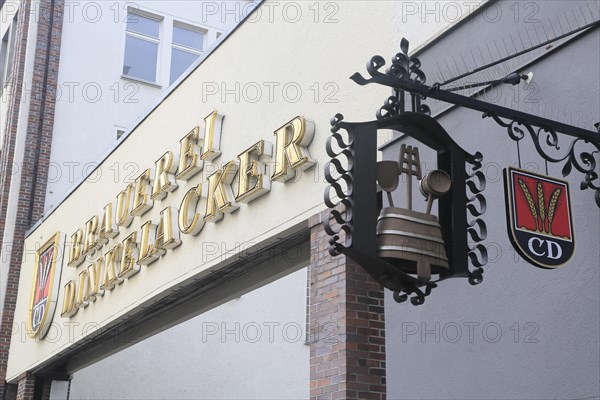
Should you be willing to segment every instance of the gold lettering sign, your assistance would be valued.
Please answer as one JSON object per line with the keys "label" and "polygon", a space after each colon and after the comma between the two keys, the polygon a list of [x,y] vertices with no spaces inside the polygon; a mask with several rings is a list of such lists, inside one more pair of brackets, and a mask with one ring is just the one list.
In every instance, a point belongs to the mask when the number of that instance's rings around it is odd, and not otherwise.
{"label": "gold lettering sign", "polygon": [[[199,235],[206,222],[217,222],[226,214],[239,209],[238,203],[248,203],[271,191],[271,180],[284,182],[294,177],[299,170],[304,170],[314,165],[307,148],[314,135],[314,124],[301,117],[296,117],[275,131],[276,140],[275,155],[273,145],[270,141],[260,140],[208,176],[204,182],[198,183],[184,193],[179,209],[168,205],[161,210],[159,219],[142,221],[140,229],[127,232],[134,219],[147,213],[154,205],[155,200],[161,201],[178,187],[178,181],[188,181],[205,167],[205,162],[214,160],[220,155],[221,133],[224,116],[214,111],[204,119],[204,131],[197,126],[180,140],[180,152],[177,157],[169,150],[155,162],[154,171],[148,168],[137,177],[134,184],[129,183],[116,197],[116,202],[107,202],[100,217],[96,214],[86,222],[83,229],[78,229],[71,236],[68,266],[78,267],[92,251],[97,253],[119,235],[119,228],[124,229],[128,235],[124,240],[112,244],[111,248],[96,260],[83,269],[65,285],[64,300],[61,315],[66,318],[74,316],[80,308],[86,308],[107,290],[111,291],[118,285],[141,271],[141,266],[148,266],[182,244],[181,235]],[[267,171],[267,160],[275,166],[270,177]],[[237,175],[236,195],[231,185]]]}
{"label": "gold lettering sign", "polygon": [[196,127],[180,140],[180,152],[179,167],[175,179],[187,181],[202,170],[204,161],[199,160],[201,149],[198,143],[200,139],[199,134],[199,127]]}
{"label": "gold lettering sign", "polygon": [[292,120],[275,131],[276,141],[276,151],[275,168],[271,180],[275,181],[284,182],[295,177],[297,169],[305,170],[313,166],[316,162],[311,159],[307,146],[311,143],[315,130],[312,122],[301,117],[297,117]]}
{"label": "gold lettering sign", "polygon": [[83,255],[87,254],[96,247],[98,240],[97,234],[98,226],[98,218],[99,217],[95,216],[86,222],[85,226],[85,230],[84,243],[82,253]]}
{"label": "gold lettering sign", "polygon": [[89,304],[89,296],[86,296],[89,286],[89,280],[87,270],[84,269],[80,272],[79,277],[79,281],[77,291],[76,301],[74,306],[77,308],[86,308]]}
{"label": "gold lettering sign", "polygon": [[224,118],[224,115],[220,114],[216,111],[214,111],[204,119],[205,127],[202,138],[203,140],[203,150],[201,155],[201,159],[207,161],[212,161],[221,154],[220,148],[221,136],[222,122]]}
{"label": "gold lettering sign", "polygon": [[195,212],[202,197],[202,194],[207,192],[206,186],[198,185],[188,191],[184,197],[179,210],[179,214],[178,223],[180,231],[184,234],[195,235],[199,234],[204,225],[204,220],[199,213]]}
{"label": "gold lettering sign", "polygon": [[240,207],[235,201],[235,197],[231,188],[231,184],[238,169],[238,164],[234,161],[230,161],[222,168],[208,177],[208,188],[206,212],[204,217],[204,221],[209,222],[215,222],[223,218],[223,212],[230,213]]}
{"label": "gold lettering sign", "polygon": [[157,228],[156,239],[156,247],[164,250],[169,249],[173,249],[181,245],[179,230],[175,230],[173,227],[173,219],[178,220],[177,211],[171,207],[167,207],[161,211],[161,218]]}
{"label": "gold lettering sign", "polygon": [[81,229],[78,229],[71,237],[71,244],[69,252],[69,259],[67,265],[70,267],[76,267],[82,263],[85,257],[82,256],[82,242],[83,234]]}
{"label": "gold lettering sign", "polygon": [[249,148],[238,156],[239,164],[239,174],[238,193],[235,200],[242,203],[248,203],[270,191],[270,180],[265,175],[265,163],[258,160],[262,156],[272,156],[272,144],[261,140]]}
{"label": "gold lettering sign", "polygon": [[153,207],[153,201],[149,199],[151,192],[151,188],[149,184],[151,179],[151,169],[146,169],[135,181],[134,197],[132,210],[131,213],[132,216],[141,216]]}
{"label": "gold lettering sign", "polygon": [[104,261],[104,257],[99,257],[96,263],[89,265],[87,269],[88,286],[83,300],[87,300],[89,302],[94,302],[98,296],[102,296],[104,294],[104,290],[100,289],[101,277],[101,271]]}
{"label": "gold lettering sign", "polygon": [[103,273],[102,284],[100,288],[102,291],[109,290],[113,290],[116,285],[122,282],[122,279],[118,278],[116,273],[115,266],[119,264],[121,260],[122,248],[122,244],[117,244],[105,254],[105,261]]}
{"label": "gold lettering sign", "polygon": [[121,279],[128,278],[135,274],[139,272],[140,266],[136,263],[138,255],[137,232],[133,232],[123,241],[121,261],[120,269],[118,274],[118,278]]}
{"label": "gold lettering sign", "polygon": [[115,221],[117,226],[129,227],[133,220],[133,216],[130,212],[130,206],[132,198],[133,186],[134,185],[130,184],[122,191],[117,195],[116,210]]}
{"label": "gold lettering sign", "polygon": [[149,265],[155,261],[160,257],[159,253],[155,251],[156,233],[157,225],[148,220],[147,222],[143,224],[141,228],[140,249],[139,255],[138,264],[143,265]]}
{"label": "gold lettering sign", "polygon": [[64,287],[64,296],[63,305],[61,313],[61,317],[69,318],[75,315],[79,308],[75,307],[76,297],[76,286],[75,281],[69,281]]}
{"label": "gold lettering sign", "polygon": [[116,227],[113,227],[112,206],[112,202],[107,204],[104,208],[104,212],[99,231],[98,237],[98,241],[97,245],[102,246],[107,243],[109,239],[116,237],[120,233]]}
{"label": "gold lettering sign", "polygon": [[167,151],[160,159],[156,161],[155,176],[151,198],[154,200],[161,200],[170,192],[177,188],[174,175],[176,171],[177,166],[174,160],[173,152]]}

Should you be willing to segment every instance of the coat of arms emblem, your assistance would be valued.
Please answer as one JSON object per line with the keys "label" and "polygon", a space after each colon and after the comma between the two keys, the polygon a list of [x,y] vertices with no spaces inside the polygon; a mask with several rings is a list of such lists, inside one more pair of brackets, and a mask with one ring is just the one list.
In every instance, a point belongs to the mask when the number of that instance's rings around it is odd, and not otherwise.
{"label": "coat of arms emblem", "polygon": [[33,275],[33,283],[31,297],[27,322],[29,335],[34,338],[42,339],[47,332],[56,306],[60,276],[62,267],[62,257],[59,253],[59,243],[61,235],[57,232],[35,252],[35,269]]}
{"label": "coat of arms emblem", "polygon": [[508,233],[515,250],[530,263],[541,268],[556,268],[565,264],[573,255],[575,245],[571,211],[569,186],[567,182],[553,178],[514,168],[506,168],[504,177],[507,212]]}

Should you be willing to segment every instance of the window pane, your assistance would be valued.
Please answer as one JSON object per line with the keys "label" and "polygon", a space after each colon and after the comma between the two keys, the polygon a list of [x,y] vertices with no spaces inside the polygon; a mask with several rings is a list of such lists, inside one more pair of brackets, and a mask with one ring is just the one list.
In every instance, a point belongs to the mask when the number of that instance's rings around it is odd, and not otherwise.
{"label": "window pane", "polygon": [[127,35],[126,37],[125,52],[125,56],[123,68],[123,74],[129,76],[146,80],[151,82],[155,82],[156,76],[158,44]]}
{"label": "window pane", "polygon": [[180,77],[182,73],[186,71],[189,67],[199,56],[195,54],[187,52],[174,48],[172,50],[171,62],[170,79],[170,83],[172,83]]}
{"label": "window pane", "polygon": [[8,31],[5,36],[2,40],[0,44],[0,91],[1,93],[4,86],[4,78],[6,74],[8,54]]}
{"label": "window pane", "polygon": [[201,51],[203,48],[203,34],[204,33],[188,29],[182,27],[174,26],[173,29],[173,43],[184,46]]}
{"label": "window pane", "polygon": [[153,37],[158,39],[159,35],[159,21],[158,21],[138,15],[132,13],[128,13],[127,18],[127,30],[130,31]]}

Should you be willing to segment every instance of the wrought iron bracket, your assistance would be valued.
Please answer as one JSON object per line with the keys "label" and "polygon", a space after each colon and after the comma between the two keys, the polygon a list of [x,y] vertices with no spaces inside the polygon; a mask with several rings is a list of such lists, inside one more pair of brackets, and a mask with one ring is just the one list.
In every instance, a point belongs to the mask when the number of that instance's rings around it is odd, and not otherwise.
{"label": "wrought iron bracket", "polygon": [[[413,304],[420,305],[441,280],[453,277],[465,277],[474,286],[482,281],[483,266],[488,262],[487,249],[483,243],[487,237],[487,227],[482,218],[488,206],[484,194],[486,180],[481,170],[483,157],[481,153],[471,154],[462,149],[430,114],[430,108],[422,101],[431,98],[482,112],[484,118],[489,117],[508,130],[509,137],[518,144],[528,133],[541,157],[547,162],[565,162],[562,172],[566,177],[574,168],[585,175],[580,188],[595,190],[595,200],[600,208],[600,187],[594,155],[600,151],[600,124],[596,124],[596,132],[479,100],[441,89],[439,83],[428,87],[419,59],[408,55],[409,41],[402,39],[399,53],[393,57],[390,66],[381,72],[386,63],[382,56],[373,56],[367,64],[368,79],[357,72],[349,78],[359,85],[377,84],[392,88],[394,94],[387,98],[376,114],[378,120],[359,123],[346,122],[340,113],[331,119],[331,135],[326,142],[326,150],[331,159],[325,166],[325,179],[329,183],[323,199],[330,210],[329,217],[324,222],[324,230],[331,236],[329,253],[334,256],[343,254],[357,262],[378,282],[394,292],[394,299],[399,302],[407,301],[409,294]],[[452,178],[452,189],[439,199],[439,219],[451,272],[442,275],[434,282],[420,280],[377,257],[376,225],[379,208],[377,198],[376,165],[377,134],[378,129],[391,129],[405,133],[437,152],[438,167]],[[551,155],[544,146],[560,151],[558,132],[575,138],[567,147],[566,152],[557,156]],[[586,151],[579,149],[580,144],[592,146],[596,150]],[[410,95],[411,112],[407,112],[406,93]]]}
{"label": "wrought iron bracket", "polygon": [[[377,84],[387,86],[394,90],[395,95],[387,99],[384,106],[377,113],[378,118],[386,118],[404,112],[404,93],[408,91],[413,99],[413,111],[429,113],[429,108],[420,102],[428,97],[481,112],[484,118],[491,117],[501,126],[508,128],[510,138],[518,142],[529,132],[538,153],[546,162],[555,163],[566,161],[562,171],[563,176],[568,176],[574,168],[584,175],[580,188],[582,190],[593,189],[596,204],[600,209],[600,179],[596,170],[597,165],[594,154],[600,153],[600,123],[595,124],[595,130],[590,130],[490,103],[441,89],[439,83],[432,86],[425,85],[426,79],[425,74],[420,70],[421,64],[419,60],[408,56],[408,42],[404,38],[401,43],[401,52],[394,56],[390,67],[384,72],[379,71],[386,63],[382,56],[374,56],[367,64],[367,71],[372,78],[367,79],[359,73],[354,74],[349,78],[359,85]],[[558,151],[566,145],[559,145],[558,133],[576,138],[566,146],[568,150],[558,155],[552,155],[543,148],[544,144]],[[586,145],[593,150],[582,150],[581,145]]]}

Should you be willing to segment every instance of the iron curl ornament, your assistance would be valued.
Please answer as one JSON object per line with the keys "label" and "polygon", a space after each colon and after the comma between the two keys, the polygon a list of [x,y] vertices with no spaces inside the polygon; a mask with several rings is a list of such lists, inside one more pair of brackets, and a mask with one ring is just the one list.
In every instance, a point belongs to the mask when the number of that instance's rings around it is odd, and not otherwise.
{"label": "iron curl ornament", "polygon": [[[324,231],[331,236],[329,252],[333,257],[341,254],[339,246],[352,246],[352,222],[353,208],[351,199],[353,184],[352,172],[353,168],[353,135],[349,134],[345,137],[340,131],[340,124],[344,117],[340,114],[336,114],[331,120],[331,134],[326,141],[326,151],[331,160],[324,165],[325,178],[329,185],[325,190],[324,201],[329,210],[329,217],[324,222]],[[340,243],[340,237],[343,233],[345,237],[345,244]]]}
{"label": "iron curl ornament", "polygon": [[[383,72],[379,70],[386,65],[385,59],[381,56],[377,55],[371,58],[367,64],[366,69],[371,78],[369,79],[364,78],[359,72],[354,74],[349,78],[361,86],[374,83],[392,87],[394,93],[384,101],[384,105],[378,110],[376,115],[378,120],[394,117],[406,111],[406,100],[405,91],[399,86],[394,84],[399,80],[415,82],[419,84],[425,84],[427,79],[425,74],[421,69],[421,63],[419,59],[408,55],[409,43],[408,39],[402,38],[400,45],[400,51],[392,57],[391,65]],[[419,94],[411,93],[411,106],[413,112],[418,112],[430,115],[431,111],[428,105],[421,103],[427,97],[423,94]]]}
{"label": "iron curl ornament", "polygon": [[[559,143],[559,137],[556,131],[549,127],[536,127],[524,120],[510,120],[506,121],[491,112],[487,112],[481,117],[485,118],[490,117],[501,126],[507,128],[509,138],[518,143],[528,135],[531,139],[538,154],[546,161],[554,164],[565,162],[562,169],[562,177],[567,177],[575,170],[584,175],[580,185],[580,190],[586,190],[590,189],[595,192],[594,197],[596,204],[600,209],[600,179],[597,170],[597,164],[595,155],[600,155],[600,145],[598,141],[594,141],[587,138],[576,138],[565,146]],[[595,126],[600,137],[600,123],[596,123]],[[556,155],[549,153],[550,148],[557,152],[563,152]],[[586,149],[582,149],[584,145]]]}

